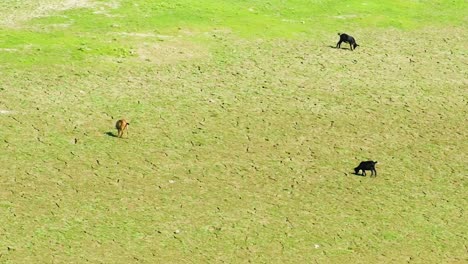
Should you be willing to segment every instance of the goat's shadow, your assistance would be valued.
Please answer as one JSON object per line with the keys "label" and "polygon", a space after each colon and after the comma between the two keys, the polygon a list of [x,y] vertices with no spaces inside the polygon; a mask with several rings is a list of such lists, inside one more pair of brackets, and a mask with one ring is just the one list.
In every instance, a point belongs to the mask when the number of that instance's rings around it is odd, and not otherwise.
{"label": "goat's shadow", "polygon": [[334,49],[342,50],[340,49],[347,50],[352,50],[348,47],[339,47],[339,48],[335,46],[330,45],[327,47]]}
{"label": "goat's shadow", "polygon": [[349,173],[352,175],[360,177],[367,177],[365,175],[353,172],[354,173]]}
{"label": "goat's shadow", "polygon": [[108,136],[113,137],[117,137],[117,135],[112,132],[106,132],[105,134]]}

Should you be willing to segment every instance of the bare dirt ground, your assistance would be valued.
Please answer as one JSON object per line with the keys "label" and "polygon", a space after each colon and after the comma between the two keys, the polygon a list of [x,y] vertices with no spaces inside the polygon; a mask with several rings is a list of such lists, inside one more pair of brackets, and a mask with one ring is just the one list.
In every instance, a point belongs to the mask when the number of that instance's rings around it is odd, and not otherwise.
{"label": "bare dirt ground", "polygon": [[19,27],[25,22],[35,18],[47,16],[54,13],[66,10],[78,8],[86,8],[95,7],[94,1],[90,0],[64,0],[66,1],[54,0],[30,1],[19,0],[14,3],[16,3],[16,7],[13,12],[11,7],[12,3],[8,1],[5,3],[0,3],[0,26],[5,27]]}

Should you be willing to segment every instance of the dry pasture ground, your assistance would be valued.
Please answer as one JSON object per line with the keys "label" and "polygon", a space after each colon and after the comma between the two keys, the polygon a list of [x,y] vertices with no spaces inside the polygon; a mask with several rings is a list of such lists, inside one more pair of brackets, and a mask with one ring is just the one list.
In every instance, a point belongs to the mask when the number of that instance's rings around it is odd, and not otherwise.
{"label": "dry pasture ground", "polygon": [[[358,262],[463,262],[466,256],[466,140],[466,58],[460,40],[463,32],[455,30],[437,34],[436,45],[409,37],[415,33],[388,32],[394,46],[373,31],[359,33],[362,46],[354,52],[330,48],[336,37],[317,42],[306,40],[238,40],[228,35],[220,37],[210,57],[164,65],[132,58],[123,63],[87,69],[65,69],[76,74],[63,74],[64,69],[42,70],[35,72],[8,71],[3,76],[1,108],[13,111],[2,115],[1,195],[2,221],[0,254],[2,261],[111,262],[241,262],[249,260],[256,262],[343,262],[350,258]],[[377,159],[379,176],[374,179],[351,175],[352,168],[364,159]],[[114,120],[127,117],[131,122],[129,139],[117,139],[106,134],[113,131]]]}
{"label": "dry pasture ground", "polygon": [[22,0],[10,1],[12,0],[0,3],[0,26],[5,27],[21,27],[23,23],[35,18],[47,16],[54,13],[71,9],[90,7],[95,5],[95,1],[81,0],[63,0],[65,1],[55,0],[27,1]]}
{"label": "dry pasture ground", "polygon": [[[353,34],[361,46],[355,51],[332,48],[339,39],[335,31],[297,39],[243,39],[228,31],[214,31],[191,38],[164,39],[135,33],[125,35],[134,47],[129,56],[117,58],[104,55],[78,63],[43,65],[32,68],[18,67],[13,60],[0,66],[0,148],[0,263],[34,263],[38,262],[77,263],[245,263],[463,263],[467,261],[466,194],[467,149],[467,88],[466,29],[447,27],[405,31],[386,29],[358,29]],[[354,176],[351,171],[361,160],[378,159],[376,178]],[[121,117],[130,121],[129,138],[113,138],[115,121]],[[20,59],[22,50],[0,51],[16,53]]]}

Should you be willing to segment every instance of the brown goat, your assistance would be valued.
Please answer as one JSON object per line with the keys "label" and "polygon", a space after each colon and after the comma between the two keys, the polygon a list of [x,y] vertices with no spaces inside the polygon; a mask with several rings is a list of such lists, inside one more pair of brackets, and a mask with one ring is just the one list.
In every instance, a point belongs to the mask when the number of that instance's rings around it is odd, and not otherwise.
{"label": "brown goat", "polygon": [[118,131],[118,133],[117,137],[123,138],[122,137],[125,130],[127,131],[127,138],[128,136],[128,127],[129,123],[124,119],[122,119],[117,121],[115,126]]}

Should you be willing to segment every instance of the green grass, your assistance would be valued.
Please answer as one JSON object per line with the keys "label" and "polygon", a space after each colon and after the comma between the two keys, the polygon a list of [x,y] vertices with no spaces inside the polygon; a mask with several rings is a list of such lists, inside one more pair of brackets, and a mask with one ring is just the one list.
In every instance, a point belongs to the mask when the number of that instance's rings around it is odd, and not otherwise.
{"label": "green grass", "polygon": [[[82,8],[54,11],[60,1],[6,1],[0,5],[0,95],[0,165],[0,263],[140,263],[464,263],[467,259],[466,196],[467,144],[467,96],[465,8],[464,1],[387,1],[381,2],[341,1],[215,1],[92,1]],[[378,178],[353,176],[352,169],[363,159],[377,159]],[[331,49],[338,41],[337,31],[353,34],[361,46],[355,51]],[[113,138],[115,121],[123,117],[131,122],[128,139]]]}
{"label": "green grass", "polygon": [[[124,32],[135,32],[155,34],[175,35],[192,33],[192,37],[215,30],[227,30],[244,38],[307,38],[328,35],[332,32],[371,28],[419,29],[427,27],[461,26],[466,24],[466,6],[463,1],[383,1],[375,2],[349,1],[287,1],[237,1],[233,3],[226,1],[175,1],[154,3],[154,1],[126,1],[118,2],[94,1],[92,6],[58,12],[44,8],[59,6],[59,1],[50,0],[42,6],[43,12],[34,11],[42,5],[34,2],[17,1],[4,3],[0,8],[0,12],[5,18],[0,24],[16,25],[12,28],[7,27],[0,30],[3,37],[0,43],[0,48],[17,49],[19,54],[0,54],[3,60],[26,65],[63,64],[71,60],[81,61],[89,57],[114,56],[126,57],[135,43],[130,39],[117,35]],[[18,30],[18,25],[22,25],[26,29]],[[31,17],[27,20],[29,12]],[[16,24],[15,17],[19,20]]]}

